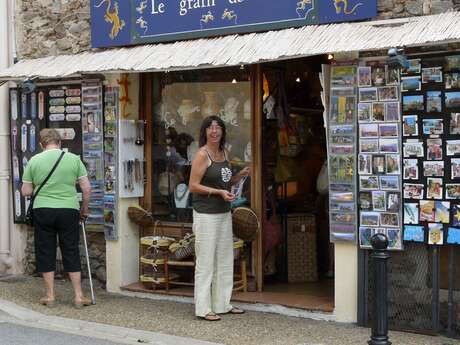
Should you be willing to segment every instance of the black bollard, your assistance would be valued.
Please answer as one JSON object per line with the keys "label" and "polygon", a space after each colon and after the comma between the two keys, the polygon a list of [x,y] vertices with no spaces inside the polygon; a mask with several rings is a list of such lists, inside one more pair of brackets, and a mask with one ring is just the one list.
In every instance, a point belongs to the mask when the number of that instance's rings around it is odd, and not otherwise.
{"label": "black bollard", "polygon": [[369,345],[391,345],[388,335],[387,289],[387,260],[390,256],[386,250],[388,246],[388,239],[386,235],[378,233],[371,237],[371,242],[374,252],[370,255],[374,262],[374,299],[373,318],[371,338],[368,342]]}

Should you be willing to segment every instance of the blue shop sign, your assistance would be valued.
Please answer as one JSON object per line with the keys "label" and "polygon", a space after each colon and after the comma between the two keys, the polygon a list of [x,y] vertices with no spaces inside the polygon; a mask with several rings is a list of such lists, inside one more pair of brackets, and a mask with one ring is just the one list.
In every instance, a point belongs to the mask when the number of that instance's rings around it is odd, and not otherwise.
{"label": "blue shop sign", "polygon": [[183,39],[221,35],[235,33],[242,33],[308,25],[361,20],[374,17],[377,13],[377,0],[90,0],[91,14],[92,47],[106,47],[179,40]]}

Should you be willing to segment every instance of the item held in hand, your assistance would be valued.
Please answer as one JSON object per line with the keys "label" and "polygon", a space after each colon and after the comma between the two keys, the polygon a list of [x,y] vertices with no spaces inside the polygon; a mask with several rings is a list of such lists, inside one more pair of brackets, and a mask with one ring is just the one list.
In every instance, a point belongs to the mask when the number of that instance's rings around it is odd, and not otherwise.
{"label": "item held in hand", "polygon": [[245,241],[250,241],[254,240],[260,228],[260,223],[258,218],[254,211],[249,208],[245,207],[238,207],[233,210],[232,216],[233,232],[236,237]]}

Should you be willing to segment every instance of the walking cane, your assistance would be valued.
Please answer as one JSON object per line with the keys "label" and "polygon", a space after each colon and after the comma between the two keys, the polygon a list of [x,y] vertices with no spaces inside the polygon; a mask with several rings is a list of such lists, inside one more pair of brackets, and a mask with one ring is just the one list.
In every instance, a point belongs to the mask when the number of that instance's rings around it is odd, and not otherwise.
{"label": "walking cane", "polygon": [[96,303],[93,286],[91,272],[89,256],[87,242],[86,235],[85,222],[83,219],[81,222],[83,237],[84,246],[85,248],[86,260],[88,271],[88,275],[90,284],[91,296],[91,302],[94,306]]}

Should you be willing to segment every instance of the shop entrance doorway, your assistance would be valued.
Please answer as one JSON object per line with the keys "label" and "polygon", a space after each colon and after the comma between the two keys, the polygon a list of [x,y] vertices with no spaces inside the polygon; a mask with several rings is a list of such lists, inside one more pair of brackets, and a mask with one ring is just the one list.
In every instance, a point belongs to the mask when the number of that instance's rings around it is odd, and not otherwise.
{"label": "shop entrance doorway", "polygon": [[320,78],[321,64],[327,63],[327,58],[322,56],[263,65],[263,137],[262,172],[263,180],[262,197],[264,210],[263,255],[264,297],[273,303],[313,310],[334,311],[334,285],[333,248],[329,240],[327,183],[322,183],[322,173],[327,174],[326,168],[322,169],[327,156],[326,139],[324,128]]}

